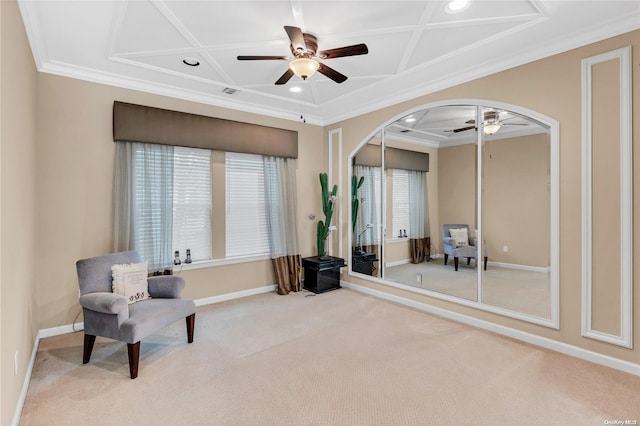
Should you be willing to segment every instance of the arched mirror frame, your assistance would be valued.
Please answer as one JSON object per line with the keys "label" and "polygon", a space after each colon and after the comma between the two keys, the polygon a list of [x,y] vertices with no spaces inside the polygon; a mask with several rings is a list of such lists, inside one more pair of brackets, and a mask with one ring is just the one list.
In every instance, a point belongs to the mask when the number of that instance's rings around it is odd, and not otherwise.
{"label": "arched mirror frame", "polygon": [[[545,319],[490,305],[483,303],[481,298],[475,301],[465,299],[403,284],[372,276],[356,272],[349,268],[349,275],[366,280],[462,305],[537,324],[551,328],[559,329],[559,278],[560,274],[559,249],[560,240],[559,217],[559,174],[560,170],[559,155],[559,124],[556,120],[532,110],[516,105],[480,99],[450,99],[421,105],[402,112],[391,118],[370,132],[353,150],[349,155],[347,164],[352,164],[354,157],[367,142],[377,135],[381,135],[383,150],[385,143],[384,129],[388,126],[403,117],[426,109],[459,105],[472,106],[476,107],[477,113],[476,120],[480,120],[482,108],[494,108],[511,111],[531,118],[549,127],[550,149],[550,293],[550,319]],[[482,165],[480,160],[478,167],[477,197],[481,201],[481,183]],[[482,273],[478,271],[478,294],[482,293]],[[386,211],[386,192],[383,184],[382,193],[383,211]],[[478,153],[481,159],[482,136],[478,135]],[[353,237],[352,232],[348,232],[348,247],[353,247]],[[353,168],[348,166],[348,183],[353,175]],[[347,201],[348,211],[347,217],[351,217],[351,203]],[[481,223],[480,212],[477,223]],[[384,256],[379,263],[384,264]],[[479,231],[479,237],[482,232],[482,225]]]}

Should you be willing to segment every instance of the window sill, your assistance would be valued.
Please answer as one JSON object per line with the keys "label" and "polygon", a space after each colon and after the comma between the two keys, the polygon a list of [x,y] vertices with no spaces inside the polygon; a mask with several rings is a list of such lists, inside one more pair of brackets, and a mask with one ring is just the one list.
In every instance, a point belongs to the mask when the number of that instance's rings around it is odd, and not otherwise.
{"label": "window sill", "polygon": [[183,271],[214,267],[237,264],[259,261],[268,260],[271,258],[269,254],[260,255],[237,257],[221,259],[216,259],[194,262],[189,264],[183,263],[180,265],[172,267],[175,274]]}
{"label": "window sill", "polygon": [[395,237],[394,238],[388,239],[386,239],[386,243],[388,244],[392,244],[404,242],[408,242],[410,240],[408,237],[404,238],[406,237],[401,238]]}

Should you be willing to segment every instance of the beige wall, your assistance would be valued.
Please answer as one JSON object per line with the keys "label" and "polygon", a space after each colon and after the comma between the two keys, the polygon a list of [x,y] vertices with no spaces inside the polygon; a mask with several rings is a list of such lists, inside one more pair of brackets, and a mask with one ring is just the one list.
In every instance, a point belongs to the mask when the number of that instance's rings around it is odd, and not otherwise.
{"label": "beige wall", "polygon": [[592,197],[593,213],[592,240],[592,329],[614,335],[620,335],[620,288],[610,285],[621,280],[620,249],[622,243],[620,233],[621,222],[620,203],[620,145],[616,142],[620,140],[620,94],[618,89],[620,85],[620,60],[616,59],[593,65],[592,72],[593,121],[592,126],[592,182],[593,186]]}
{"label": "beige wall", "polygon": [[[539,112],[560,122],[560,330],[555,330],[409,292],[347,276],[349,281],[375,289],[415,300],[566,343],[638,364],[640,327],[634,327],[635,348],[631,350],[594,340],[581,337],[581,59],[630,45],[635,59],[640,55],[640,30],[577,49],[547,58],[418,98],[331,125],[326,129],[342,128],[345,158],[373,130],[408,110],[433,102],[451,99],[481,99],[518,105]],[[634,151],[634,251],[640,254],[640,208],[640,172],[639,168],[640,150]],[[640,274],[636,273],[634,279],[634,319],[640,315]],[[633,104],[640,105],[640,74],[635,72],[638,61],[634,59]],[[634,146],[640,144],[640,114],[633,113]],[[440,152],[439,170],[446,168],[446,160]],[[439,199],[444,197],[441,174],[440,178]],[[611,282],[610,286],[619,286],[617,282]],[[440,209],[440,218],[445,217]]]}
{"label": "beige wall", "polygon": [[[76,260],[109,252],[111,245],[111,201],[115,145],[112,140],[112,105],[115,100],[295,130],[299,132],[298,186],[298,230],[300,235],[302,255],[315,255],[315,224],[306,217],[311,212],[320,213],[318,173],[325,170],[326,156],[322,128],[307,124],[277,119],[199,104],[46,74],[38,74],[38,136],[37,169],[39,209],[38,262],[38,275],[40,286],[38,309],[40,315],[39,328],[48,328],[71,323],[80,311],[77,299],[78,288],[75,267]],[[181,272],[188,283],[183,295],[188,297],[202,298],[274,284],[269,260],[246,264],[238,264]],[[214,241],[223,241],[224,235],[214,235]],[[220,174],[218,169],[214,168],[214,178]],[[220,248],[214,244],[215,253],[220,252]]]}
{"label": "beige wall", "polygon": [[[484,234],[487,252],[490,261],[537,267],[549,267],[550,217],[550,148],[549,137],[546,133],[521,137],[497,140],[485,143],[483,153],[483,186],[482,195]],[[508,252],[504,253],[502,248],[508,245]]]}
{"label": "beige wall", "polygon": [[431,240],[437,246],[439,254],[443,252],[441,224],[469,224],[470,238],[475,238],[476,218],[476,195],[477,191],[476,166],[476,144],[466,144],[439,149],[439,159],[438,180],[439,184],[438,195],[438,208],[440,221],[438,225],[437,238]]}
{"label": "beige wall", "polygon": [[[2,210],[0,225],[1,242],[0,247],[0,339],[1,343],[0,388],[0,424],[9,425],[14,414],[26,373],[38,329],[37,289],[34,265],[37,261],[36,248],[36,164],[35,160],[36,140],[36,70],[17,5],[14,1],[1,1],[0,6],[0,62],[0,96],[0,157],[0,189]],[[14,374],[14,355],[17,351],[18,373]]]}

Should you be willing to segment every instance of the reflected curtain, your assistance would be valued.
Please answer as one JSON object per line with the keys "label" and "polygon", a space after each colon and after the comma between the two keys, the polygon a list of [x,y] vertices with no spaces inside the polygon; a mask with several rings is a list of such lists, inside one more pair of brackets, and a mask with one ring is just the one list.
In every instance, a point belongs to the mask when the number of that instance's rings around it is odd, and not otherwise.
{"label": "reflected curtain", "polygon": [[[352,237],[352,243],[355,247],[362,246],[364,251],[364,246],[377,246],[380,242],[380,231],[381,185],[380,181],[381,177],[381,167],[354,165],[354,175],[359,178],[364,176],[364,181],[362,186],[359,191],[361,197],[358,218],[357,216],[355,231]],[[371,229],[366,229],[368,224],[372,225]]]}
{"label": "reflected curtain", "polygon": [[169,146],[118,141],[116,145],[116,153],[113,200],[113,230],[112,247],[113,251],[136,250],[144,260],[149,261],[149,269],[152,274],[166,273],[171,271],[173,262],[171,250],[173,225],[173,147]]}
{"label": "reflected curtain", "polygon": [[296,161],[292,158],[263,156],[265,179],[265,198],[267,213],[267,221],[270,244],[270,252],[276,278],[278,294],[285,295],[292,291],[296,292],[301,290],[301,256],[298,244],[297,217]]}
{"label": "reflected curtain", "polygon": [[410,235],[410,243],[411,263],[419,263],[428,260],[430,252],[429,226],[427,173],[423,171],[418,171],[408,170],[409,209]]}

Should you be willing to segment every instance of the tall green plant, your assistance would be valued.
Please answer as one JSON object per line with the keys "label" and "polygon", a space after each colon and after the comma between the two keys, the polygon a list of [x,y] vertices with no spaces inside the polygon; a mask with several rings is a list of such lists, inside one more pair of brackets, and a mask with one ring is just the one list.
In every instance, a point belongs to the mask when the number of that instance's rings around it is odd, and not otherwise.
{"label": "tall green plant", "polygon": [[359,210],[359,204],[360,202],[358,196],[358,192],[359,188],[363,185],[365,177],[363,176],[358,180],[357,176],[352,176],[351,187],[352,216],[352,232],[355,236],[356,231],[356,227],[358,214]]}
{"label": "tall green plant", "polygon": [[325,247],[326,240],[329,235],[334,206],[338,187],[335,184],[329,193],[328,184],[328,177],[326,173],[320,173],[319,176],[322,193],[322,206],[325,217],[324,223],[321,219],[317,226],[317,248],[318,256],[323,256],[326,254]]}

